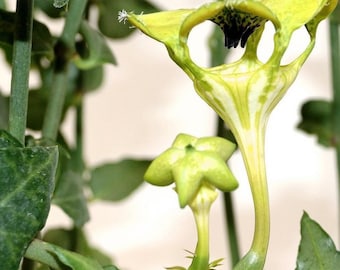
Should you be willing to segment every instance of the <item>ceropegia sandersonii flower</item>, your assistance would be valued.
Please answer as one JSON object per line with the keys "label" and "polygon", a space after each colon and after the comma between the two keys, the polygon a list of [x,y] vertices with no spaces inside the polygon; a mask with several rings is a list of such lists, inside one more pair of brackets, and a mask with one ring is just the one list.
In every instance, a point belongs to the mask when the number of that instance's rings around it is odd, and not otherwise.
{"label": "ceropegia sandersonii flower", "polygon": [[[236,269],[262,269],[264,264],[269,240],[269,204],[267,188],[264,153],[264,141],[266,125],[271,112],[284,95],[295,79],[301,67],[313,49],[315,42],[318,24],[330,14],[337,4],[337,0],[261,0],[225,0],[208,3],[194,9],[185,9],[138,15],[131,13],[127,13],[121,19],[126,20],[149,36],[165,45],[172,60],[176,62],[191,79],[198,94],[217,112],[234,134],[244,159],[253,196],[255,212],[255,231],[252,245],[249,251],[236,267]],[[230,48],[240,45],[246,47],[243,55],[238,61],[231,63],[209,68],[200,67],[190,58],[190,50],[187,43],[189,34],[196,25],[208,20],[212,21],[220,26],[225,35],[225,45]],[[282,65],[281,61],[290,43],[293,32],[300,28],[305,28],[309,35],[309,42],[303,52],[288,64]],[[275,29],[273,50],[269,58],[264,63],[258,59],[257,50],[265,25],[268,21],[272,23]]]}

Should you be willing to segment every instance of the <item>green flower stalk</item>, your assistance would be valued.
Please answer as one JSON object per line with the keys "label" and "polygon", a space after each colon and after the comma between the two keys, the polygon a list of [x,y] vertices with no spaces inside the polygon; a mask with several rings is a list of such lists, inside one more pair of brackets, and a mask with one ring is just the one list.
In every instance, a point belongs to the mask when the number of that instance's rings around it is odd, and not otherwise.
{"label": "green flower stalk", "polygon": [[[229,159],[236,146],[227,140],[217,137],[208,137],[198,138],[184,134],[179,134],[170,148],[164,152],[152,162],[146,172],[144,177],[146,181],[154,185],[163,186],[169,185],[175,182],[175,189],[178,194],[179,202],[181,209],[188,204],[194,215],[198,236],[198,241],[191,265],[187,270],[206,270],[210,269],[209,258],[209,215],[211,206],[218,196],[216,189],[217,188],[225,192],[234,190],[238,187],[238,183],[227,166],[225,161]],[[166,268],[169,269],[184,270],[187,268],[179,267]]]}
{"label": "green flower stalk", "polygon": [[[226,0],[208,3],[196,9],[186,9],[138,15],[132,13],[120,12],[119,20],[126,20],[149,36],[165,45],[171,58],[182,68],[191,79],[198,94],[217,112],[234,134],[242,154],[253,196],[255,216],[255,225],[253,242],[249,251],[241,260],[235,269],[263,269],[269,241],[270,217],[264,154],[264,145],[266,125],[271,112],[286,92],[295,79],[301,67],[311,52],[314,46],[318,24],[330,14],[337,4],[337,0],[315,0],[311,1],[301,0]],[[243,55],[237,62],[209,68],[200,67],[190,58],[190,51],[187,44],[189,34],[194,27],[208,19],[218,24],[225,33],[225,45],[230,48],[238,45],[247,46]],[[281,66],[281,61],[289,45],[293,32],[301,27],[305,27],[309,34],[310,40],[304,51],[288,64]],[[270,22],[275,26],[274,43],[274,48],[268,60],[263,63],[257,58],[257,48],[263,32],[266,22]]]}

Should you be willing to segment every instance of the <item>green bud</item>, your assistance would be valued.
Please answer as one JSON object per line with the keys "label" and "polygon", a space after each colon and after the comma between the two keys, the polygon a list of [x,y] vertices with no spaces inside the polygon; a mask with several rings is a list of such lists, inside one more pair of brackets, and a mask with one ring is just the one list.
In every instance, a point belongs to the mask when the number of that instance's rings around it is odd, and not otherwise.
{"label": "green bud", "polygon": [[196,196],[202,185],[208,184],[223,191],[231,191],[237,188],[238,184],[235,178],[226,164],[226,160],[230,158],[235,149],[235,145],[227,140],[222,138],[214,137],[208,137],[198,138],[185,134],[179,134],[175,140],[171,148],[164,152],[151,163],[144,176],[145,180],[153,185],[164,186],[175,183],[175,189],[178,194],[180,206],[184,207],[191,202]]}

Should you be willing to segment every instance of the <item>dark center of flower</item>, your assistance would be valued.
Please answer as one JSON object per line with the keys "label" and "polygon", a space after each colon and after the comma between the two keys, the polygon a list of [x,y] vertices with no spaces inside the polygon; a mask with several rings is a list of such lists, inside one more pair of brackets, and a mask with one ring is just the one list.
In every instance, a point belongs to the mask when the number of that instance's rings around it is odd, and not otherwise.
{"label": "dark center of flower", "polygon": [[267,20],[252,14],[246,13],[233,9],[226,7],[218,14],[213,18],[209,19],[215,23],[221,28],[224,33],[225,37],[225,46],[229,49],[233,47],[236,48],[240,42],[243,49],[250,35]]}

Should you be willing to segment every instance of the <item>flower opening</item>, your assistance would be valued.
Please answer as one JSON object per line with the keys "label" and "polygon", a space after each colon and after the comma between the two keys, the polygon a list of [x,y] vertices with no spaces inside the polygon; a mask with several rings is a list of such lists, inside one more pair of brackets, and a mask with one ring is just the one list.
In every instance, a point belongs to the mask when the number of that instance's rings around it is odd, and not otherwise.
{"label": "flower opening", "polygon": [[244,48],[249,37],[257,28],[264,24],[267,20],[255,15],[236,10],[226,6],[223,10],[210,20],[215,23],[221,28],[224,33],[225,37],[225,46],[229,49],[233,47],[236,48],[240,44],[242,48]]}

